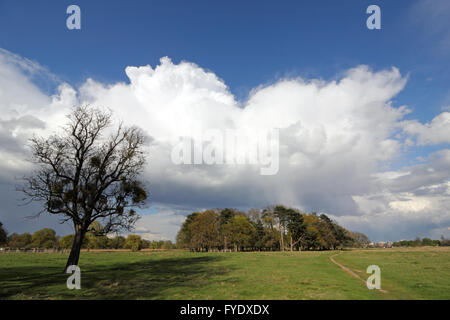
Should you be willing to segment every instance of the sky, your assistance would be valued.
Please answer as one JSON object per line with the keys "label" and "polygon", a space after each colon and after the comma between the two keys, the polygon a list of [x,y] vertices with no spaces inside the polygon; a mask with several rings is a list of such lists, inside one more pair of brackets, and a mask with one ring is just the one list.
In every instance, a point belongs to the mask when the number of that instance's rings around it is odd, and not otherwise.
{"label": "sky", "polygon": [[[147,147],[150,155],[144,176],[150,187],[150,201],[134,231],[148,239],[173,239],[188,213],[208,208],[232,207],[244,209],[282,203],[304,210],[327,213],[348,229],[365,232],[373,241],[450,236],[450,2],[445,0],[401,1],[202,1],[42,1],[0,0],[0,219],[10,232],[32,232],[50,225],[60,234],[72,233],[70,224],[60,225],[54,216],[44,215],[37,219],[25,218],[40,209],[37,205],[19,206],[21,196],[15,189],[19,177],[30,172],[28,140],[33,134],[48,135],[62,126],[72,106],[88,103],[112,109],[116,117],[131,125],[139,125],[153,140]],[[180,137],[188,135],[190,128],[200,126],[206,129],[246,129],[254,132],[269,128],[280,128],[280,160],[278,174],[265,177],[252,165],[176,165],[171,160],[171,151]],[[68,30],[66,8],[74,3],[81,8],[81,30]],[[369,30],[366,25],[368,5],[377,4],[381,10],[381,30]]]}

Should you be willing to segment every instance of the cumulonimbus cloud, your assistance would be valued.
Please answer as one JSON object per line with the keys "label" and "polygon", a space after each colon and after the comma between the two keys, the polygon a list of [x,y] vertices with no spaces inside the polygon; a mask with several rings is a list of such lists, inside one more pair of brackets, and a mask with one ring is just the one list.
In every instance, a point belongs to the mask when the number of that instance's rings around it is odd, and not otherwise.
{"label": "cumulonimbus cloud", "polygon": [[[391,160],[398,158],[409,139],[415,139],[421,144],[435,143],[436,132],[444,137],[448,127],[441,125],[448,115],[444,112],[430,124],[422,124],[418,121],[405,122],[403,116],[411,111],[405,106],[394,106],[391,100],[405,87],[407,79],[395,68],[375,72],[366,66],[358,66],[345,72],[339,80],[327,81],[314,79],[290,78],[280,80],[272,84],[255,88],[246,101],[237,101],[225,83],[213,73],[189,62],[174,63],[168,58],[162,58],[158,66],[127,67],[125,71],[130,81],[106,85],[90,78],[78,89],[62,82],[53,95],[46,95],[30,79],[17,61],[21,57],[7,56],[3,50],[0,54],[0,100],[1,106],[0,130],[2,169],[19,171],[25,167],[21,160],[25,153],[24,142],[32,133],[47,134],[59,128],[65,121],[65,116],[73,105],[90,104],[112,109],[116,118],[140,127],[152,138],[149,147],[149,163],[144,176],[150,183],[152,201],[167,207],[180,205],[195,208],[218,207],[258,207],[275,203],[282,203],[299,207],[309,211],[327,212],[344,221],[362,221],[378,214],[374,200],[396,217],[405,217],[405,210],[415,203],[430,203],[419,210],[433,217],[433,199],[420,202],[410,198],[404,200],[399,196],[404,190],[395,190],[402,182],[401,174],[394,179],[383,174]],[[249,133],[274,128],[279,129],[280,137],[278,175],[262,176],[254,165],[177,165],[171,162],[171,151],[181,137],[191,135],[193,128],[228,130],[245,129]],[[440,170],[440,183],[444,183],[450,176],[448,171]],[[418,176],[421,171],[418,167],[410,169]],[[440,219],[436,228],[450,220]],[[449,159],[440,157],[438,161],[450,163]],[[393,194],[388,197],[373,196],[386,193]]]}

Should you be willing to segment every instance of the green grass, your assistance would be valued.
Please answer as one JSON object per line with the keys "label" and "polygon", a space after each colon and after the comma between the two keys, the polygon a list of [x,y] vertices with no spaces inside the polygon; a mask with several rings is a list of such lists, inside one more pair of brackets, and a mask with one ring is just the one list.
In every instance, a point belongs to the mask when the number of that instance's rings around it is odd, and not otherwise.
{"label": "green grass", "polygon": [[450,299],[450,248],[430,248],[423,248],[376,250],[355,250],[335,257],[336,261],[362,274],[366,270],[367,266],[374,264],[379,266],[381,270],[381,287],[389,292],[393,297],[401,299]]}
{"label": "green grass", "polygon": [[358,273],[365,280],[369,275],[364,272],[369,264],[377,264],[381,267],[382,286],[388,293],[368,289],[363,282],[351,276],[329,261],[329,257],[337,252],[314,252],[218,253],[193,253],[181,251],[153,252],[111,252],[105,253],[83,252],[80,261],[82,290],[68,290],[65,285],[68,275],[61,272],[68,256],[64,254],[22,253],[0,253],[0,299],[450,299],[450,249],[425,249],[419,250],[368,250],[346,251],[334,259]]}

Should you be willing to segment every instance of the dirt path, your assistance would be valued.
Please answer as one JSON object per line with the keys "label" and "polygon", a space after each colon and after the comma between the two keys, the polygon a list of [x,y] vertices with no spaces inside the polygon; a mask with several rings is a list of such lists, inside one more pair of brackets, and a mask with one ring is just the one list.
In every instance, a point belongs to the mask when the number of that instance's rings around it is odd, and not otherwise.
{"label": "dirt path", "polygon": [[[360,280],[366,285],[366,280],[362,279],[359,275],[352,271],[350,268],[346,267],[343,265],[334,260],[334,256],[335,257],[343,253],[344,252],[340,252],[331,256],[330,257],[330,261],[338,266],[343,270],[352,276]],[[378,290],[383,293],[388,293],[388,291],[381,289]]]}

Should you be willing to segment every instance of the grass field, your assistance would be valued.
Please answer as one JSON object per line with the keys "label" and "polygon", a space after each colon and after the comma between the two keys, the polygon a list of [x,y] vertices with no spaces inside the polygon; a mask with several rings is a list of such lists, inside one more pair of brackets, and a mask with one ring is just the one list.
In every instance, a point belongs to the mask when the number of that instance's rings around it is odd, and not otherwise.
{"label": "grass field", "polygon": [[450,248],[419,248],[415,249],[379,249],[346,251],[333,258],[365,279],[370,275],[364,273],[368,265],[375,264],[381,267],[381,286],[387,293],[368,289],[363,282],[347,273],[331,262],[329,258],[338,252],[314,252],[218,253],[193,253],[181,251],[151,252],[109,252],[105,253],[83,252],[80,261],[82,290],[69,290],[65,287],[68,275],[61,273],[67,258],[66,254],[20,253],[0,253],[0,299],[450,299]]}

